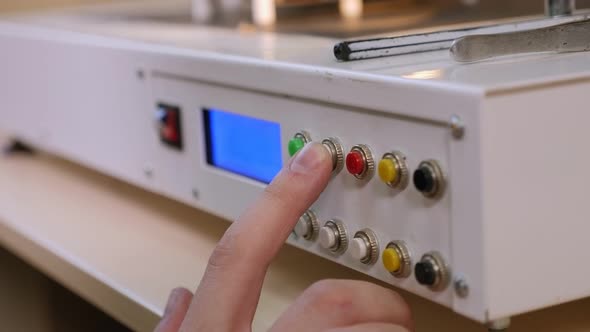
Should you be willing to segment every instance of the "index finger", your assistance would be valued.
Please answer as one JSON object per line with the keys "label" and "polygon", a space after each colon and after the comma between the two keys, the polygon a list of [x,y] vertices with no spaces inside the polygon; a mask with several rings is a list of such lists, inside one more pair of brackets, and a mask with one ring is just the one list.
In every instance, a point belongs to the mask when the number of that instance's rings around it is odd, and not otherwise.
{"label": "index finger", "polygon": [[318,143],[313,143],[305,146],[279,173],[254,204],[236,221],[228,229],[213,252],[204,276],[197,290],[180,331],[238,331],[249,330],[258,301],[264,277],[268,266],[283,244],[299,218],[319,196],[328,183],[332,169],[331,155],[325,147]]}

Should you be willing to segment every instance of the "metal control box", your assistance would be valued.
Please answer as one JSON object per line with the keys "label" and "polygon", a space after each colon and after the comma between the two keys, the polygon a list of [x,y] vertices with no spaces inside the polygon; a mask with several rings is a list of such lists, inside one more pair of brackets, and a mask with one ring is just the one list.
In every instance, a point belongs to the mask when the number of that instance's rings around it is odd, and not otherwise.
{"label": "metal control box", "polygon": [[[585,206],[590,160],[583,146],[590,137],[586,97],[590,88],[590,54],[532,55],[467,65],[453,63],[443,51],[348,63],[334,61],[330,50],[336,39],[262,33],[238,33],[214,28],[123,20],[103,24],[98,10],[27,17],[7,17],[0,22],[0,91],[1,95],[0,128],[34,146],[201,209],[232,220],[266,187],[262,182],[212,166],[208,161],[203,111],[212,108],[280,124],[281,161],[289,160],[289,143],[297,133],[306,133],[313,142],[335,137],[342,147],[343,163],[353,147],[358,147],[348,166],[355,170],[354,159],[372,157],[372,174],[359,180],[344,165],[289,239],[288,243],[439,303],[475,320],[486,322],[590,295],[584,262],[590,212]],[[158,105],[170,105],[181,111],[181,145],[163,144],[157,117]],[[407,186],[393,188],[384,183],[387,168],[401,174],[405,171],[380,162],[384,157],[401,156],[407,168]],[[418,189],[432,186],[431,181],[441,181],[434,198]],[[337,240],[348,243],[343,250],[335,250]],[[177,135],[166,133],[174,143]]]}

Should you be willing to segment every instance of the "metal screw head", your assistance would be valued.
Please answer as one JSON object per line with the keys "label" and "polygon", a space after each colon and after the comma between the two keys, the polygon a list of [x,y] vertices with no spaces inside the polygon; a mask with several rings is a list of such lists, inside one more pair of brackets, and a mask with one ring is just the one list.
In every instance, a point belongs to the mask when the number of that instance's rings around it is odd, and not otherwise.
{"label": "metal screw head", "polygon": [[454,287],[455,291],[459,297],[464,298],[468,296],[469,294],[469,287],[467,282],[464,277],[460,276],[458,276],[454,281]]}
{"label": "metal screw head", "polygon": [[195,188],[192,189],[192,194],[193,198],[198,199],[199,197],[199,191]]}
{"label": "metal screw head", "polygon": [[452,136],[458,139],[462,138],[464,135],[465,130],[463,121],[460,117],[456,115],[452,115],[449,122],[451,130]]}
{"label": "metal screw head", "polygon": [[145,166],[143,170],[144,174],[146,178],[152,178],[154,174],[154,171],[152,167],[150,166]]}
{"label": "metal screw head", "polygon": [[140,80],[143,80],[145,77],[145,72],[141,69],[140,69],[136,71],[137,78]]}

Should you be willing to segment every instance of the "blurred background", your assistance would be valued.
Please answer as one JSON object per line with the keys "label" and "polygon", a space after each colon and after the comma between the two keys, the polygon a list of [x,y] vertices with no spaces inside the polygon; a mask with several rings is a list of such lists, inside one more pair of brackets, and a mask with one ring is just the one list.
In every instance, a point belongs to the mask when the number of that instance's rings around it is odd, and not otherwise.
{"label": "blurred background", "polygon": [[[167,0],[128,0],[124,1],[106,0],[24,0],[18,1],[2,0],[0,4],[0,12],[13,12],[103,3],[120,3],[136,1],[151,3],[159,2],[165,10],[161,13],[150,13],[146,19],[179,23],[189,22],[230,27],[246,26],[268,30],[291,33],[299,33],[339,37],[352,37],[370,34],[390,33],[401,30],[426,28],[444,25],[478,21],[488,21],[502,18],[536,15],[544,13],[545,0],[351,0]],[[590,0],[576,0],[576,8],[590,8]]]}
{"label": "blurred background", "polygon": [[102,3],[113,2],[118,2],[115,0],[2,0],[0,3],[0,11],[6,12],[23,11],[30,10],[45,9],[59,7],[63,7],[84,4]]}

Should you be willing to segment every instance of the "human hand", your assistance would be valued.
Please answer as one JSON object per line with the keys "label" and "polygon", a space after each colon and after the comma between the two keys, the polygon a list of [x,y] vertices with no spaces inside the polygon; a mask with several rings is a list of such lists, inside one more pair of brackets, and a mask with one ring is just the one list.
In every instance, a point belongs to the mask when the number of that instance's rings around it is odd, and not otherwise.
{"label": "human hand", "polygon": [[[202,280],[194,295],[189,290],[178,288],[172,291],[163,318],[154,332],[237,331],[250,331],[267,268],[291,232],[298,219],[318,197],[327,185],[332,171],[331,155],[319,142],[305,146],[283,169],[254,204],[236,221],[229,227],[212,254]],[[391,290],[368,282],[349,280],[321,280],[305,290],[274,324],[270,331],[277,332],[327,331],[340,332],[405,332],[413,329],[410,309],[402,298]]]}

